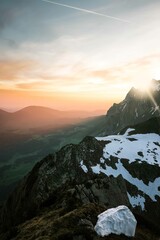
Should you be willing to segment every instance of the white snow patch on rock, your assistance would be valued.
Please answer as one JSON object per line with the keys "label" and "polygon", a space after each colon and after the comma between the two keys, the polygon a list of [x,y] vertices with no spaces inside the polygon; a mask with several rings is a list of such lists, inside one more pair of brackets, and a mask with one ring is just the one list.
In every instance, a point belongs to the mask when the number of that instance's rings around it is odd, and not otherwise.
{"label": "white snow patch on rock", "polygon": [[102,165],[98,164],[96,165],[91,167],[93,173],[98,174],[103,173],[108,176],[112,176],[111,175],[115,177],[119,176],[121,174],[123,178],[133,185],[137,187],[138,189],[139,190],[143,192],[147,195],[153,200],[151,201],[157,201],[155,196],[159,196],[160,198],[160,189],[159,191],[160,183],[160,177],[156,178],[153,182],[149,182],[149,184],[147,185],[141,180],[137,178],[134,178],[129,172],[123,165],[119,158],[118,163],[114,164],[116,165],[116,169],[114,169],[110,166],[107,166],[105,163],[105,169],[100,166]]}
{"label": "white snow patch on rock", "polygon": [[[124,135],[113,135],[105,137],[97,137],[96,139],[100,141],[110,141],[110,143],[106,144],[104,150],[104,152],[103,156],[105,159],[110,157],[111,155],[115,157],[128,159],[130,163],[136,161],[137,158],[141,161],[146,161],[147,163],[152,165],[157,164],[160,166],[160,147],[156,144],[154,143],[159,142],[160,142],[160,137],[159,135],[154,133],[144,134],[135,134],[128,136],[127,136],[129,132],[133,130],[134,129],[129,128]],[[142,152],[143,156],[139,156],[138,152]]]}
{"label": "white snow patch on rock", "polygon": [[133,128],[128,128],[124,134],[126,137],[130,132],[136,130]]}
{"label": "white snow patch on rock", "polygon": [[95,150],[90,149],[90,152],[95,152]]}
{"label": "white snow patch on rock", "polygon": [[[105,146],[103,150],[103,154],[102,158],[104,159],[103,164],[103,168],[101,164],[102,163],[102,159],[94,166],[91,167],[93,173],[98,174],[103,173],[108,176],[112,176],[116,177],[121,174],[123,178],[133,185],[137,187],[137,189],[149,196],[153,201],[157,201],[157,196],[160,196],[160,177],[158,177],[153,181],[149,181],[147,185],[140,179],[133,177],[129,171],[125,167],[121,161],[121,159],[125,159],[129,164],[133,162],[137,162],[141,164],[145,162],[150,165],[155,165],[160,166],[160,147],[158,143],[160,142],[160,135],[154,133],[140,134],[135,134],[128,136],[128,133],[134,129],[129,128],[124,135],[114,135],[103,137],[97,137],[96,139],[100,141],[105,141],[109,142]],[[115,163],[115,168],[108,166],[106,161],[111,160],[111,156],[117,158],[117,163]],[[136,202],[140,204],[143,210],[143,198],[138,198],[133,199],[132,197],[131,200],[132,200],[131,204]]]}
{"label": "white snow patch on rock", "polygon": [[140,206],[143,212],[145,209],[145,198],[142,196],[138,194],[137,196],[132,196],[128,193],[127,193],[129,200],[129,201],[133,208],[137,206]]}
{"label": "white snow patch on rock", "polygon": [[116,208],[112,208],[98,215],[98,220],[94,228],[98,235],[103,237],[106,236],[107,236],[112,233],[118,235],[123,234],[129,237],[134,237],[136,229],[137,222],[134,216],[130,210],[126,206],[122,205]]}
{"label": "white snow patch on rock", "polygon": [[103,163],[106,161],[102,158],[100,158],[100,163],[104,164]]}
{"label": "white snow patch on rock", "polygon": [[87,173],[88,172],[88,168],[83,164],[83,159],[80,163],[80,165],[84,172]]}
{"label": "white snow patch on rock", "polygon": [[[102,172],[102,169],[100,165],[100,164],[95,165],[97,166],[92,166],[91,168],[93,173],[97,174],[101,174],[99,173]],[[106,175],[107,175],[107,174],[106,173]]]}

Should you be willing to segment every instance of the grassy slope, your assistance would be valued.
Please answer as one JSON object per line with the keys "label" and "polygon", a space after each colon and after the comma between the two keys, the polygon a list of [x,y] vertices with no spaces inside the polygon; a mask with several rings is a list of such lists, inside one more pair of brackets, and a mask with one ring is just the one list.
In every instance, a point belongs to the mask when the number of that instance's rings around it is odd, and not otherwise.
{"label": "grassy slope", "polygon": [[[55,209],[51,207],[44,210],[36,217],[16,227],[15,227],[5,234],[0,235],[0,239],[4,240],[8,239],[21,240],[25,239],[30,240],[34,239],[41,240],[69,240],[76,239],[101,240],[99,239],[108,240],[126,240],[131,239],[123,235],[117,236],[119,235],[110,235],[106,237],[100,238],[102,237],[97,236],[93,228],[95,226],[97,219],[97,215],[106,209],[104,207],[97,204],[90,203],[90,204],[85,205],[68,212],[63,208]],[[152,230],[145,226],[145,223],[138,223],[135,236],[132,240],[158,240],[159,236],[155,234]],[[90,222],[90,225],[81,224],[86,220]]]}
{"label": "grassy slope", "polygon": [[95,136],[99,133],[95,130],[100,128],[96,127],[103,125],[105,120],[105,116],[99,116],[101,117],[92,118],[85,121],[80,124],[70,126],[60,130],[48,130],[48,133],[43,132],[42,130],[30,132],[25,134],[21,132],[17,133],[13,132],[4,134],[3,138],[6,138],[6,142],[8,145],[3,146],[2,150],[0,152],[0,193],[0,201],[4,200],[10,191],[20,179],[32,169],[36,162],[40,160],[47,155],[56,151],[65,145],[69,143],[78,143],[87,135]]}

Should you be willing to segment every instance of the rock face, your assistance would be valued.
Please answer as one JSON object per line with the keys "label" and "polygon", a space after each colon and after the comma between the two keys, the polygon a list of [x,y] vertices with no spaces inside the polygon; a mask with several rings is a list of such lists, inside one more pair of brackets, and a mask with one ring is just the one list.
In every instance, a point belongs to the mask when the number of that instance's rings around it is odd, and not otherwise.
{"label": "rock face", "polygon": [[109,209],[99,215],[98,216],[98,220],[96,224],[95,228],[94,228],[98,235],[103,237],[106,236],[110,235],[111,233],[116,234],[118,235],[123,234],[129,237],[134,237],[135,235],[136,228],[137,222],[134,216],[130,210],[129,211],[128,207],[121,205],[123,206],[117,206],[119,207]]}
{"label": "rock face", "polygon": [[[160,170],[159,166],[160,160],[159,156],[160,148],[160,137],[157,133],[147,134],[136,134],[137,125],[134,130],[130,128],[124,131],[124,135],[118,135],[101,138],[86,137],[79,145],[68,145],[64,147],[58,152],[47,157],[37,164],[29,174],[24,178],[16,189],[10,196],[2,210],[1,219],[1,225],[4,231],[13,229],[8,237],[4,238],[0,235],[1,240],[11,239],[16,236],[15,240],[22,239],[38,239],[39,234],[42,240],[44,234],[49,234],[48,239],[53,239],[57,240],[62,239],[97,239],[90,236],[94,235],[92,224],[95,225],[97,215],[104,210],[122,205],[128,206],[138,218],[142,218],[147,220],[147,224],[152,225],[157,229],[159,228],[160,214]],[[36,235],[32,234],[33,228]],[[47,213],[43,210],[47,208]],[[24,222],[29,219],[34,219],[29,221]],[[90,206],[85,209],[84,206]],[[22,225],[17,227],[18,223]],[[48,229],[46,233],[46,224]]]}
{"label": "rock face", "polygon": [[124,100],[118,104],[113,104],[113,105],[108,111],[106,116],[105,123],[101,129],[99,133],[100,136],[104,136],[110,134],[116,134],[124,128],[129,125],[134,125],[145,121],[153,117],[157,117],[160,116],[160,81],[152,80],[150,90],[151,91],[143,93],[137,89],[133,88],[129,91]]}
{"label": "rock face", "polygon": [[[50,155],[37,164],[35,166],[31,172],[25,177],[8,199],[2,211],[2,220],[4,228],[10,228],[10,226],[18,224],[36,215],[39,210],[40,209],[51,204],[56,204],[57,207],[62,207],[73,209],[78,206],[92,202],[93,203],[100,203],[110,207],[114,207],[121,204],[129,205],[125,181],[121,176],[117,178],[108,177],[103,175],[99,176],[95,175],[91,168],[92,164],[96,164],[103,154],[104,142],[101,142],[92,137],[87,137],[78,145],[68,145],[64,147],[58,152],[53,155]],[[82,163],[89,169],[87,173],[83,170]],[[111,199],[113,195],[115,198]]]}
{"label": "rock face", "polygon": [[[125,205],[131,208],[133,212],[137,216],[146,220],[150,226],[159,229],[160,213],[160,135],[151,129],[150,133],[140,134],[140,127],[138,125],[125,130],[123,134],[98,138],[90,137],[86,137],[80,144],[76,145],[71,144],[64,147],[53,155],[49,155],[40,162],[36,164],[32,171],[22,180],[15,190],[10,196],[3,207],[1,217],[1,226],[6,230],[36,216],[43,208],[52,206],[56,209],[62,209],[66,212],[73,210],[90,203],[97,204],[105,209],[116,207],[120,205]],[[154,127],[154,119],[152,121]]]}

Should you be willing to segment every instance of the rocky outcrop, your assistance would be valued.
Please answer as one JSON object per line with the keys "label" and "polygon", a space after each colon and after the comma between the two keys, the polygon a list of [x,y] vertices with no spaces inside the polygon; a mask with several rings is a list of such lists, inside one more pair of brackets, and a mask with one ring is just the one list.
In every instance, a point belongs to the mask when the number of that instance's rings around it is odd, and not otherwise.
{"label": "rocky outcrop", "polygon": [[123,234],[129,237],[134,237],[135,235],[136,230],[137,222],[134,216],[127,206],[121,205],[115,208],[111,208],[103,212],[99,215],[98,216],[98,220],[96,224],[95,229],[98,235],[103,237],[106,236],[110,235],[112,233],[119,235]]}
{"label": "rocky outcrop", "polygon": [[145,121],[151,118],[160,116],[160,81],[152,80],[151,87],[150,85],[150,90],[146,92],[142,92],[137,89],[133,88],[129,91],[124,100],[118,104],[113,103],[113,105],[108,111],[106,115],[105,123],[102,127],[100,126],[99,130],[100,128],[99,134],[100,136],[104,136],[110,134],[116,134],[120,131],[127,126],[132,125],[134,125]]}
{"label": "rocky outcrop", "polygon": [[[32,171],[25,177],[8,199],[2,211],[2,220],[4,228],[9,228],[10,226],[18,224],[36,215],[39,210],[44,206],[47,206],[51,204],[58,204],[58,206],[64,205],[68,208],[74,208],[78,204],[82,204],[92,202],[103,204],[107,206],[115,206],[118,204],[124,204],[129,205],[129,203],[125,187],[125,183],[122,177],[116,179],[111,177],[97,176],[90,170],[86,174],[82,168],[82,161],[89,169],[92,164],[97,163],[103,154],[104,142],[100,142],[92,137],[87,137],[78,145],[68,145],[64,147],[58,152],[53,155],[48,156],[40,162],[36,164]],[[112,196],[116,196],[113,199]]]}
{"label": "rocky outcrop", "polygon": [[[50,211],[57,216],[57,220],[51,221],[55,228],[55,239],[69,239],[77,239],[72,237],[78,237],[83,224],[92,231],[91,223],[94,225],[96,221],[96,216],[103,210],[121,205],[125,205],[129,207],[140,221],[144,221],[149,227],[152,227],[158,231],[160,218],[160,206],[159,202],[160,198],[160,143],[160,136],[154,133],[146,135],[140,134],[130,134],[137,129],[128,129],[121,135],[110,136],[98,138],[91,137],[87,137],[77,145],[69,144],[54,154],[49,155],[40,162],[36,164],[32,171],[24,178],[7,200],[2,210],[1,219],[1,224],[4,232],[13,229],[14,234],[18,237],[14,239],[24,239],[21,236],[21,228],[26,232],[28,228],[36,230],[36,218],[44,226],[44,221],[47,225],[53,235],[52,228],[48,221]],[[62,215],[66,223],[66,227],[65,234],[60,232],[60,223]],[[73,226],[75,220],[79,227]],[[34,239],[33,235],[27,238],[28,239]],[[43,233],[39,229],[41,238]],[[79,235],[84,239],[89,239],[83,236]],[[84,206],[90,206],[88,210]],[[24,221],[31,219],[28,223]],[[95,211],[93,211],[93,206],[95,206]],[[67,224],[71,224],[70,229]],[[74,214],[76,211],[76,219]],[[58,237],[62,234],[62,238]]]}

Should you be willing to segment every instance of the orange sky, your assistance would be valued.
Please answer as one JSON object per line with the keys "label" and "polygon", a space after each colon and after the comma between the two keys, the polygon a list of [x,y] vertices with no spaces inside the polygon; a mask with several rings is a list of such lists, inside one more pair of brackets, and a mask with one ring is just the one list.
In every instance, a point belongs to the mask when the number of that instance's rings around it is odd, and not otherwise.
{"label": "orange sky", "polygon": [[44,106],[50,107],[54,109],[67,110],[74,110],[95,111],[99,110],[101,114],[105,114],[107,110],[112,104],[113,102],[108,99],[108,101],[107,101],[99,96],[97,96],[93,98],[90,97],[85,94],[83,94],[76,96],[76,94],[64,94],[66,93],[60,94],[56,93],[36,92],[32,91],[32,92],[25,91],[9,90],[0,90],[0,103],[2,107],[0,107],[9,111],[12,111],[23,108],[23,107],[31,105]]}
{"label": "orange sky", "polygon": [[[153,78],[160,79],[160,52],[159,48],[160,36],[159,25],[160,17],[159,13],[160,3],[156,0],[151,1],[147,0],[145,2],[137,0],[131,1],[116,0],[80,1],[76,3],[72,0],[68,0],[66,4],[79,8],[88,9],[93,9],[101,15],[97,15],[47,3],[42,1],[23,1],[20,5],[17,0],[1,0],[0,6],[5,14],[0,14],[0,49],[1,53],[0,60],[0,108],[11,110],[19,109],[31,105],[39,105],[61,110],[84,110],[91,111],[99,109],[106,111],[114,102],[119,103],[133,86],[142,89],[146,87]],[[102,15],[110,15],[116,18],[107,18]]]}
{"label": "orange sky", "polygon": [[32,73],[32,68],[34,72],[38,65],[34,62],[20,61],[0,61],[0,76],[6,81],[1,81],[0,86],[0,108],[3,108],[11,110],[19,109],[31,105],[36,105],[47,106],[55,109],[66,110],[82,110],[93,111],[99,109],[106,110],[115,102],[120,102],[125,96],[132,86],[143,88],[147,86],[150,81],[152,75],[151,71],[153,63],[158,62],[160,55],[150,55],[132,62],[129,62],[123,65],[110,67],[105,69],[86,69],[81,66],[77,66],[78,72],[70,71],[61,76],[44,75],[38,69],[38,77],[33,78],[28,80],[28,75]]}

